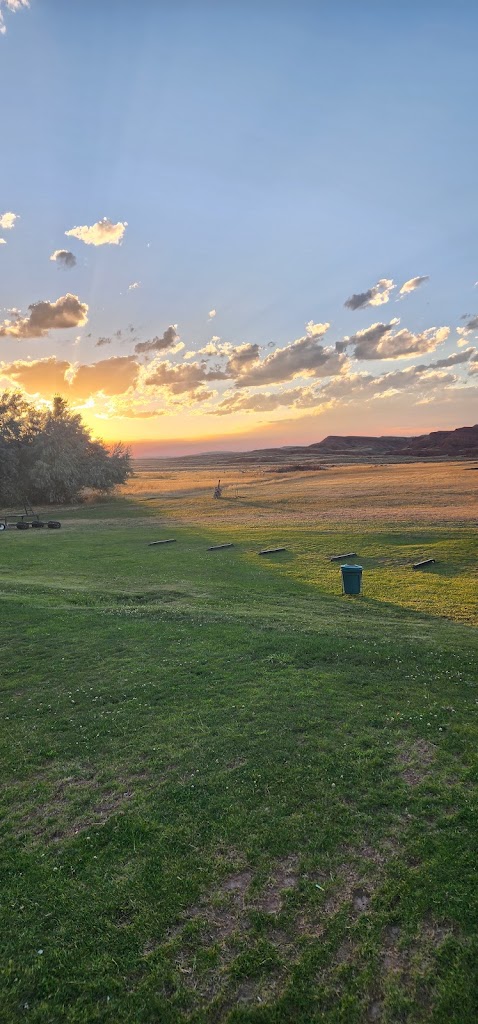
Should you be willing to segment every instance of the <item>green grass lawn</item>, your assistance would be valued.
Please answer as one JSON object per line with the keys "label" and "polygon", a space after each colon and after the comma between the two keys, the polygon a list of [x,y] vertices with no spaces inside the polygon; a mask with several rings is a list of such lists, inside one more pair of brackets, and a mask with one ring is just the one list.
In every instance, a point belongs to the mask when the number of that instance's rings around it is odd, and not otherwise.
{"label": "green grass lawn", "polygon": [[[63,515],[63,529],[0,534],[1,750],[1,962],[0,1021],[45,1024],[221,1024],[449,1022],[474,1024],[478,1018],[477,666],[476,595],[472,529],[378,524],[351,527],[221,523],[198,526],[163,518],[159,503],[124,500]],[[341,597],[340,570],[326,555],[355,550],[364,569],[364,595],[357,599]],[[428,571],[414,573],[409,563],[422,555],[439,559]],[[284,542],[285,554],[259,559],[258,549]],[[207,545],[231,539],[235,547],[208,554]],[[148,548],[148,540],[174,536],[177,544]]]}

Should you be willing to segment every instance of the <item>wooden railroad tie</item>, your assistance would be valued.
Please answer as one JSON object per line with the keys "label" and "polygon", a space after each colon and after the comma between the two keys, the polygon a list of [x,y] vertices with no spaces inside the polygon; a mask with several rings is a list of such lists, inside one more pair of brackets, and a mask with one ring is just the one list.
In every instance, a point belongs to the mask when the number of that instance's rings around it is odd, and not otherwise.
{"label": "wooden railroad tie", "polygon": [[288,550],[284,547],[276,547],[278,548],[274,548],[262,550],[257,553],[260,555],[266,555],[285,551]]}
{"label": "wooden railroad tie", "polygon": [[437,561],[433,558],[429,558],[431,559],[422,560],[412,565],[413,569],[417,569],[432,564],[433,564]]}
{"label": "wooden railroad tie", "polygon": [[338,561],[340,561],[346,558],[358,557],[356,552],[350,552],[348,553],[347,553],[335,556],[331,556],[330,559],[331,562]]}
{"label": "wooden railroad tie", "polygon": [[176,539],[174,538],[172,539],[158,540],[151,542],[148,543],[148,546],[162,545],[166,544],[175,543]]}
{"label": "wooden railroad tie", "polygon": [[232,543],[225,543],[211,546],[206,549],[209,551],[221,550],[223,549],[230,548],[234,546],[235,545],[231,542]]}

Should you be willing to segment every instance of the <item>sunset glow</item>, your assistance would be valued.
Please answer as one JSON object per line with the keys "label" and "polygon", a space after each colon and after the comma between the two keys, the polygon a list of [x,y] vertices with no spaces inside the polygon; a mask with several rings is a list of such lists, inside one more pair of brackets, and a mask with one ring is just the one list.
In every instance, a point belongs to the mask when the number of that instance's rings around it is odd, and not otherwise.
{"label": "sunset glow", "polygon": [[[451,14],[432,20],[422,5],[402,5],[400,18],[384,10],[379,23],[368,5],[283,5],[271,16],[267,5],[243,11],[242,5],[203,5],[117,4],[113,28],[108,4],[60,5],[44,0],[2,6],[0,76],[6,97],[0,217],[0,390],[18,389],[41,405],[60,392],[99,438],[129,442],[137,455],[317,442],[329,433],[414,434],[476,422],[478,405],[478,339],[475,175],[477,140],[470,126],[477,73],[472,42],[478,15],[471,5],[456,23]],[[27,65],[34,91],[15,71]]]}

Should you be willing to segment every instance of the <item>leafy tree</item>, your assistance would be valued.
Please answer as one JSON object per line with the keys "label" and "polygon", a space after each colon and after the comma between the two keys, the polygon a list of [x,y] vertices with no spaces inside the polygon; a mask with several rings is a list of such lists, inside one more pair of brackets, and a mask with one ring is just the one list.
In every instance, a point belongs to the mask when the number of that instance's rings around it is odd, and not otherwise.
{"label": "leafy tree", "polygon": [[118,484],[124,483],[132,471],[129,451],[123,444],[117,444],[110,450],[100,441],[94,440],[78,414],[71,413],[63,397],[56,396],[51,410],[39,411],[23,399],[21,395],[13,393],[0,396],[0,504],[7,505],[26,497],[33,502],[62,503],[78,499],[85,488],[107,493]]}

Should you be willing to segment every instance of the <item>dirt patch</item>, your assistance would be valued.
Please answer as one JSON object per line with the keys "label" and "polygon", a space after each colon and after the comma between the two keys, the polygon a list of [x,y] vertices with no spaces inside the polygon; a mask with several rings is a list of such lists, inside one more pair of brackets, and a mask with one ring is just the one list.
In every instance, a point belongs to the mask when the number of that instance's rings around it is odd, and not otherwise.
{"label": "dirt patch", "polygon": [[451,922],[439,923],[428,917],[424,922],[422,927],[421,934],[422,938],[428,943],[435,947],[439,947],[447,939],[456,933],[456,926]]}
{"label": "dirt patch", "polygon": [[71,776],[58,782],[46,799],[39,792],[36,802],[19,821],[17,828],[43,841],[59,842],[67,838],[71,838],[93,827],[104,825],[113,814],[119,812],[134,795],[130,788],[121,791],[108,789],[102,790],[97,777],[93,775],[87,777]]}
{"label": "dirt patch", "polygon": [[243,758],[238,757],[225,765],[225,771],[234,771],[244,767],[247,765],[247,760]]}
{"label": "dirt patch", "polygon": [[361,874],[358,868],[348,863],[344,863],[338,869],[336,875],[336,883],[335,890],[326,899],[324,906],[324,914],[328,917],[332,916],[338,912],[345,903],[350,902],[354,890],[358,887],[361,880]]}
{"label": "dirt patch", "polygon": [[240,983],[234,994],[234,1005],[246,1005],[250,1006],[255,1005],[263,1006],[277,999],[282,983],[282,978],[278,975],[269,975],[265,978],[256,980],[245,980]]}
{"label": "dirt patch", "polygon": [[352,894],[352,902],[354,910],[360,913],[365,913],[369,909],[370,901],[370,896],[366,890],[362,888],[357,888]]}
{"label": "dirt patch", "polygon": [[415,941],[401,942],[401,928],[397,925],[389,925],[384,930],[382,938],[382,952],[381,956],[383,973],[400,976],[401,983],[407,988],[411,983],[411,973],[415,973],[416,977],[422,977],[431,970],[433,962],[433,949],[441,946],[444,941],[453,934],[455,930],[452,923],[437,923],[430,918],[422,923]]}
{"label": "dirt patch", "polygon": [[398,762],[402,767],[401,774],[402,778],[407,785],[414,786],[418,785],[428,776],[430,767],[435,759],[438,747],[423,738],[419,738],[411,744],[402,745],[398,753]]}
{"label": "dirt patch", "polygon": [[277,914],[282,910],[285,892],[294,889],[297,885],[299,878],[299,861],[298,857],[291,855],[277,862],[269,878],[263,891],[254,901],[254,908],[269,914]]}
{"label": "dirt patch", "polygon": [[351,963],[355,959],[357,951],[357,947],[350,939],[345,939],[341,944],[334,955],[333,962],[333,966],[340,966]]}
{"label": "dirt patch", "polygon": [[408,968],[409,964],[409,950],[400,948],[399,944],[400,936],[400,929],[395,926],[386,929],[383,938],[381,956],[382,970],[387,973],[399,974],[403,975]]}
{"label": "dirt patch", "polygon": [[234,893],[234,895],[239,895],[244,896],[251,883],[253,876],[251,871],[245,870],[229,877],[224,882],[222,886],[222,891],[225,893]]}

